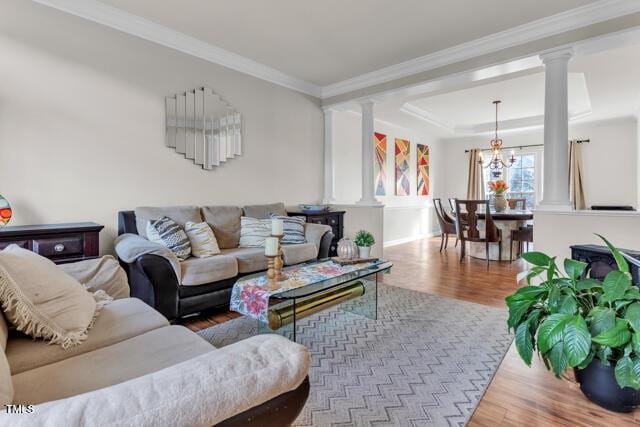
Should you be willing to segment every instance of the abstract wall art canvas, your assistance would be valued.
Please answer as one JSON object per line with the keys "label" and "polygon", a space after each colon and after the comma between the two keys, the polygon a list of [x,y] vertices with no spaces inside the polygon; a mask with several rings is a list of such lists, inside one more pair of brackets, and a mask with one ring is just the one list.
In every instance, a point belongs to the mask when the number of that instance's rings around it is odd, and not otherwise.
{"label": "abstract wall art canvas", "polygon": [[410,146],[410,142],[407,140],[396,138],[395,141],[395,167],[396,189],[396,196],[408,196],[410,193],[409,164]]}
{"label": "abstract wall art canvas", "polygon": [[426,145],[418,144],[416,145],[417,155],[417,196],[429,196],[429,147]]}
{"label": "abstract wall art canvas", "polygon": [[386,195],[386,167],[387,145],[387,137],[385,134],[374,132],[375,160],[374,164],[375,186],[375,194],[378,196],[382,196]]}

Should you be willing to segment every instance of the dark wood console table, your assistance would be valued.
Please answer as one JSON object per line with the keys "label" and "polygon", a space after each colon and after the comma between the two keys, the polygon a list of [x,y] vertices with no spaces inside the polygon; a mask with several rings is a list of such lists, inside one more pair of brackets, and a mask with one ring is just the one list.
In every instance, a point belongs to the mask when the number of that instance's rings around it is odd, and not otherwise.
{"label": "dark wood console table", "polygon": [[314,223],[327,225],[331,226],[334,237],[331,244],[329,252],[329,257],[337,256],[337,245],[339,240],[342,239],[344,232],[344,217],[345,211],[308,212],[300,210],[287,211],[288,216],[300,216],[305,217],[305,221],[309,223]]}
{"label": "dark wood console table", "polygon": [[84,222],[80,223],[51,224],[16,226],[7,226],[0,229],[0,250],[11,244],[16,244],[50,259],[56,263],[64,263],[73,262],[95,258],[99,256],[99,232],[104,228],[102,225],[91,222]]}

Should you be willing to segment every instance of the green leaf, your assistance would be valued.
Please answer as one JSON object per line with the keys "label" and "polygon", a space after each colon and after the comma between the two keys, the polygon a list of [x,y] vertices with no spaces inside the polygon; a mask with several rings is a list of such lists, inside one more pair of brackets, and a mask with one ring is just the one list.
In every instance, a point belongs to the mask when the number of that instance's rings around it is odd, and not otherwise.
{"label": "green leaf", "polygon": [[566,370],[568,365],[566,357],[564,351],[564,346],[562,342],[559,342],[554,345],[549,354],[549,358],[553,371],[558,379],[560,376],[560,374]]}
{"label": "green leaf", "polygon": [[595,350],[592,348],[589,353],[587,357],[576,367],[579,369],[583,369],[587,367],[593,360],[595,356]]}
{"label": "green leaf", "polygon": [[632,347],[634,352],[638,355],[640,355],[640,332],[636,332],[632,334]]}
{"label": "green leaf", "polygon": [[564,259],[564,269],[568,276],[574,280],[578,280],[583,274],[587,267],[587,263],[571,259]]}
{"label": "green leaf", "polygon": [[513,294],[507,297],[507,302],[514,300],[535,300],[539,298],[548,291],[544,287],[538,286],[524,286],[519,289]]}
{"label": "green leaf", "polygon": [[521,255],[524,260],[533,265],[541,267],[548,267],[551,261],[551,258],[545,254],[540,252],[526,252]]}
{"label": "green leaf", "polygon": [[560,313],[570,314],[572,315],[576,313],[577,309],[577,302],[574,296],[572,295],[566,295],[562,298],[559,310]]}
{"label": "green leaf", "polygon": [[624,297],[625,299],[636,300],[640,300],[640,290],[635,286],[631,286],[625,293]]}
{"label": "green leaf", "polygon": [[610,302],[624,297],[625,293],[631,285],[631,281],[628,274],[618,270],[613,270],[607,274],[603,282],[604,296],[604,300]]}
{"label": "green leaf", "polygon": [[614,247],[607,239],[600,235],[596,233],[596,235],[602,239],[608,247],[615,259],[619,270],[622,272],[629,273],[629,267],[627,262],[624,257],[617,248]]}
{"label": "green leaf", "polygon": [[589,354],[591,345],[591,337],[585,321],[580,315],[572,316],[572,317],[569,321],[565,323],[563,334],[564,353],[569,367],[574,367],[580,364]]}
{"label": "green leaf", "polygon": [[601,288],[603,284],[599,281],[595,279],[589,278],[585,278],[587,279],[582,279],[577,282],[576,287],[577,290],[585,290],[597,288]]}
{"label": "green leaf", "polygon": [[636,332],[640,332],[640,303],[633,303],[627,308],[625,313],[625,317],[624,317],[634,330]]}
{"label": "green leaf", "polygon": [[562,295],[560,288],[556,286],[554,286],[550,289],[547,302],[548,308],[551,313],[558,313],[560,308],[561,301]]}
{"label": "green leaf", "polygon": [[594,307],[589,313],[588,317],[590,320],[590,331],[593,336],[596,336],[614,327],[615,325],[615,312],[613,309],[602,307]]}
{"label": "green leaf", "polygon": [[553,257],[550,262],[549,267],[547,270],[547,281],[552,282],[555,275],[556,275],[557,267],[555,261],[555,257]]}
{"label": "green leaf", "polygon": [[631,333],[628,328],[628,324],[624,320],[616,319],[615,327],[603,332],[592,338],[593,342],[606,346],[615,348],[618,347],[623,347],[631,338]]}
{"label": "green leaf", "polygon": [[516,330],[515,337],[516,347],[520,356],[527,365],[530,367],[533,353],[533,339],[530,331],[528,322],[523,322],[518,326]]}
{"label": "green leaf", "polygon": [[509,328],[515,328],[521,321],[523,317],[529,309],[535,302],[534,300],[519,300],[511,300],[507,302],[509,310],[509,318],[507,323]]}
{"label": "green leaf", "polygon": [[609,347],[598,346],[596,350],[596,356],[601,362],[602,363],[607,366],[611,366],[610,365],[609,359],[612,353],[612,349]]}
{"label": "green leaf", "polygon": [[572,317],[572,316],[566,314],[558,313],[557,314],[553,314],[543,321],[538,332],[538,349],[541,353],[545,353],[555,346],[558,342],[562,341],[562,334],[565,323],[569,321]]}
{"label": "green leaf", "polygon": [[629,356],[624,356],[618,360],[615,367],[615,375],[617,382],[620,387],[630,387],[636,389],[640,389],[640,378],[637,376],[634,368],[636,364]]}

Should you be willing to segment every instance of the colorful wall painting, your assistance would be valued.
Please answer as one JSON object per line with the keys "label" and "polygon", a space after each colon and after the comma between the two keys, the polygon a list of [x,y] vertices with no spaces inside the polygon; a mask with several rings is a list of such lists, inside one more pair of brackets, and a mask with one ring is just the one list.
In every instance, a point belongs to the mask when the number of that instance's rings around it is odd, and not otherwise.
{"label": "colorful wall painting", "polygon": [[395,169],[396,187],[395,194],[398,196],[408,196],[410,193],[409,162],[410,146],[410,142],[407,140],[396,138],[395,141]]}
{"label": "colorful wall painting", "polygon": [[375,190],[375,194],[378,196],[382,196],[386,195],[386,166],[387,144],[387,137],[385,134],[374,132],[375,159],[374,162]]}
{"label": "colorful wall painting", "polygon": [[428,196],[429,194],[430,183],[429,180],[429,147],[426,145],[418,144],[416,145],[417,155],[417,196]]}

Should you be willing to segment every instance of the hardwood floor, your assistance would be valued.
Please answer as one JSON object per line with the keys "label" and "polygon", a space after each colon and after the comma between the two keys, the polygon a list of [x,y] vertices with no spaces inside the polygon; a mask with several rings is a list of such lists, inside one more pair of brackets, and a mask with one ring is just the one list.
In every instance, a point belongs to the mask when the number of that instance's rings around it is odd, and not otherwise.
{"label": "hardwood floor", "polygon": [[[469,423],[473,427],[496,426],[615,426],[638,425],[640,421],[640,410],[630,414],[619,414],[607,411],[590,402],[574,383],[558,380],[536,360],[530,369],[521,361],[512,345]],[[385,249],[385,256],[395,264],[391,274],[383,277],[386,284],[507,309],[503,299],[517,288],[516,275],[525,268],[524,262],[518,261],[511,264],[492,262],[488,271],[484,261],[467,257],[464,263],[459,262],[457,249],[453,248],[454,238],[446,251],[439,253],[440,237],[395,246]],[[185,320],[183,324],[193,330],[198,330],[236,317],[236,313],[224,312],[211,314]]]}

